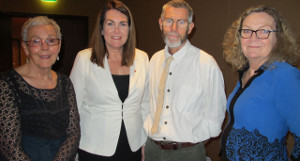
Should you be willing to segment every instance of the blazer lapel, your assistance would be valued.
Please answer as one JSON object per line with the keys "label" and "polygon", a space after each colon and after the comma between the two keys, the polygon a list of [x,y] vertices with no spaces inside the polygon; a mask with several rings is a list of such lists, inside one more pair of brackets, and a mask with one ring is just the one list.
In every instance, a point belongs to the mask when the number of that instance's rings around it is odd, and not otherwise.
{"label": "blazer lapel", "polygon": [[128,97],[129,97],[131,93],[132,95],[133,89],[135,86],[137,79],[138,79],[139,71],[136,67],[137,66],[136,64],[136,60],[134,60],[133,64],[130,68],[130,77],[129,86],[129,90]]}

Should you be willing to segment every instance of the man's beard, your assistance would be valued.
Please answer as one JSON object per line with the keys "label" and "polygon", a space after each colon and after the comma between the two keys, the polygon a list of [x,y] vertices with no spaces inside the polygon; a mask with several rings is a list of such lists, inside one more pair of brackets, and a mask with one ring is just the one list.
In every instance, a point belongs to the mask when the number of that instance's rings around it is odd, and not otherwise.
{"label": "man's beard", "polygon": [[[180,46],[187,40],[188,36],[188,30],[187,30],[185,35],[182,38],[180,37],[180,40],[176,42],[170,42],[167,37],[163,30],[162,31],[162,36],[165,43],[169,48],[176,48]],[[178,36],[181,36],[177,33],[175,32],[171,32],[167,34],[172,34]]]}

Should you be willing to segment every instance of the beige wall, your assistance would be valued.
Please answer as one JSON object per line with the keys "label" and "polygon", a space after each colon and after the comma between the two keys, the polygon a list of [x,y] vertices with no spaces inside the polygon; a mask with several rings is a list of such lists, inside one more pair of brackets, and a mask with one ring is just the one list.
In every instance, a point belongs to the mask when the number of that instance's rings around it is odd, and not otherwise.
{"label": "beige wall", "polygon": [[[222,55],[222,48],[221,44],[223,40],[224,33],[229,26],[239,15],[242,11],[249,7],[260,4],[264,4],[273,6],[279,10],[288,20],[294,29],[296,35],[300,35],[300,22],[298,18],[300,14],[300,1],[294,0],[187,0],[194,10],[195,16],[195,29],[190,38],[192,44],[206,51],[215,57],[223,73],[226,87],[226,93],[229,94],[235,85],[237,80],[237,74],[224,62]],[[39,0],[0,0],[0,11],[5,12],[36,13],[40,13],[66,15],[70,15],[89,16],[89,34],[91,34],[98,10],[105,1],[103,0],[60,0],[55,4],[47,4],[43,3]],[[164,44],[160,36],[160,33],[158,25],[158,19],[160,15],[162,5],[168,1],[164,0],[123,0],[129,7],[133,13],[137,29],[137,33],[138,47],[147,52],[150,56],[155,52],[163,48]],[[218,156],[219,146],[219,137],[211,141],[207,146],[208,154],[213,160],[219,160]],[[291,149],[291,145],[289,145],[289,149]]]}

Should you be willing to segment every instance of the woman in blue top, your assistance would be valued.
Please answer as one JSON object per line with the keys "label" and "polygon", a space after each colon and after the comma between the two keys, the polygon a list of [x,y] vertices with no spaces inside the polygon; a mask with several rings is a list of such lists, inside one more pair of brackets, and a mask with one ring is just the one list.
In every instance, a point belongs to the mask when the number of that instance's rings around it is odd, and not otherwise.
{"label": "woman in blue top", "polygon": [[300,72],[299,68],[300,60],[300,51],[293,34],[280,14],[273,8],[266,6],[258,6],[247,10],[238,20],[234,22],[227,32],[223,44],[225,59],[239,71],[239,80],[235,88],[228,99],[227,109],[230,117],[230,120],[222,135],[221,146],[221,154],[223,160],[281,160],[279,161],[288,160],[286,145],[286,137],[289,131],[293,134],[295,144],[291,156],[291,160],[300,160]]}

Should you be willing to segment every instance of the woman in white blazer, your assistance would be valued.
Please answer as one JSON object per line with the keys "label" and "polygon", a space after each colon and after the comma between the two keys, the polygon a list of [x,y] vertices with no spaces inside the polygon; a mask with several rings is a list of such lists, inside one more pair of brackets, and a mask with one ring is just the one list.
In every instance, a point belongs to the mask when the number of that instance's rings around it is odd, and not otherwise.
{"label": "woman in white blazer", "polygon": [[91,48],[89,48],[79,52],[75,60],[74,64],[70,77],[74,85],[80,117],[81,137],[79,149],[78,153],[80,161],[100,161],[104,160],[133,161],[140,161],[143,157],[141,148],[146,140],[146,134],[143,128],[143,124],[149,109],[148,103],[147,80],[147,69],[149,60],[146,53],[135,48],[136,44],[135,31],[134,23],[129,9],[121,2],[116,0],[112,0],[106,3],[98,15],[96,26],[90,44]]}

